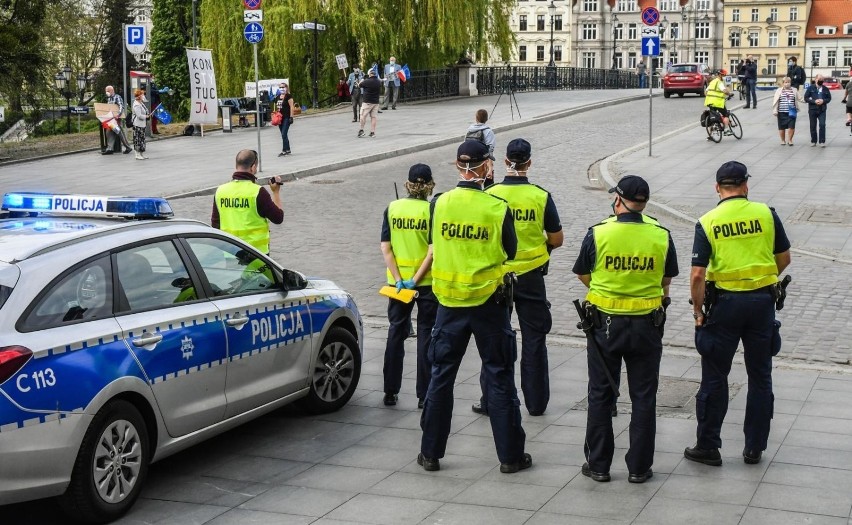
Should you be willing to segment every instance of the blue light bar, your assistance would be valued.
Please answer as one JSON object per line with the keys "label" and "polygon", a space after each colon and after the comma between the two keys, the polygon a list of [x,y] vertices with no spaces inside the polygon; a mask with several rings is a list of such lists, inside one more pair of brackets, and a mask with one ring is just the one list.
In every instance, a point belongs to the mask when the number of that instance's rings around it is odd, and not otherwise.
{"label": "blue light bar", "polygon": [[151,197],[113,197],[89,195],[79,195],[26,192],[5,193],[0,210],[11,212],[20,212],[34,214],[67,215],[94,217],[105,217],[114,216],[141,219],[164,218],[173,216],[173,212],[167,200],[163,198]]}

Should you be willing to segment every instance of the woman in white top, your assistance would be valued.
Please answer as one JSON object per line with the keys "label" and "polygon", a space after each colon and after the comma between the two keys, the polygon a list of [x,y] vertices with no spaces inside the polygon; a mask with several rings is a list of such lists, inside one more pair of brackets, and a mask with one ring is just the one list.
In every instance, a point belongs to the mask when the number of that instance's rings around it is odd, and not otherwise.
{"label": "woman in white top", "polygon": [[782,81],[782,86],[777,89],[774,95],[772,108],[773,114],[777,117],[779,134],[781,141],[781,146],[786,145],[793,146],[793,138],[795,131],[796,116],[798,112],[797,90],[791,87],[791,77],[784,77]]}
{"label": "woman in white top", "polygon": [[136,159],[141,161],[148,158],[142,155],[146,148],[145,130],[149,113],[145,103],[145,99],[144,92],[140,89],[136,89],[134,93],[134,101],[132,107],[133,141]]}

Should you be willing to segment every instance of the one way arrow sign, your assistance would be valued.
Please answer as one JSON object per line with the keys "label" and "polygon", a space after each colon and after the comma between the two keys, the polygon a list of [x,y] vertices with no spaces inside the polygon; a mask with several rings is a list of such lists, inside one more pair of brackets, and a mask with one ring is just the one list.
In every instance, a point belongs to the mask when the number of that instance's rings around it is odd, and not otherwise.
{"label": "one way arrow sign", "polygon": [[643,55],[648,56],[660,56],[660,41],[659,37],[643,37],[641,43],[642,47]]}

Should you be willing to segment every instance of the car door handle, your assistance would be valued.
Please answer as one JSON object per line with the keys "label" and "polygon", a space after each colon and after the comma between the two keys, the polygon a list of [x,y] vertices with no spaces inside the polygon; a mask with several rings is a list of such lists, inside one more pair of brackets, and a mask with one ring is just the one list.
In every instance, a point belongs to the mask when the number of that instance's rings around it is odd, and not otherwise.
{"label": "car door handle", "polygon": [[145,347],[154,345],[162,341],[164,337],[160,334],[150,333],[146,333],[138,338],[131,340],[132,344],[137,347]]}
{"label": "car door handle", "polygon": [[238,316],[228,318],[225,322],[227,325],[239,329],[249,321],[249,317]]}

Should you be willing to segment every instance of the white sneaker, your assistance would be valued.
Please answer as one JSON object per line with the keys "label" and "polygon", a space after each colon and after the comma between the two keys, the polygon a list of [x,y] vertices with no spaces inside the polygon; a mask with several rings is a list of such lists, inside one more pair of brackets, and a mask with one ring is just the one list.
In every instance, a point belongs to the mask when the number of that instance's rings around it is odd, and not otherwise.
{"label": "white sneaker", "polygon": [[814,142],[812,142],[811,145],[811,147],[816,147],[817,144]]}
{"label": "white sneaker", "polygon": [[826,146],[826,144],[825,143],[821,143],[820,146],[821,148],[825,148]]}
{"label": "white sneaker", "polygon": [[136,152],[135,155],[135,159],[138,160],[145,160],[145,157],[140,153]]}

